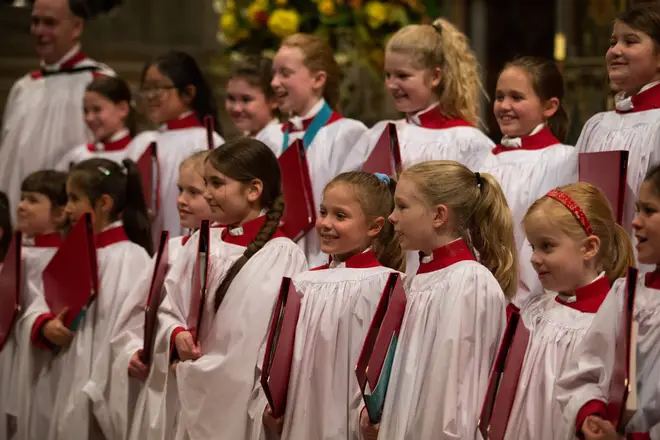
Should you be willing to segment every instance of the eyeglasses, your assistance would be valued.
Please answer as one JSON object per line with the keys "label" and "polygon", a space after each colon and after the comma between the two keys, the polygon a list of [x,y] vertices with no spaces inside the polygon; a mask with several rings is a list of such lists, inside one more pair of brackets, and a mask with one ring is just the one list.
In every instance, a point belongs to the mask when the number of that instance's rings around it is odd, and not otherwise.
{"label": "eyeglasses", "polygon": [[139,91],[140,96],[144,98],[160,97],[164,93],[169,90],[177,88],[173,85],[157,85],[153,86],[142,87]]}

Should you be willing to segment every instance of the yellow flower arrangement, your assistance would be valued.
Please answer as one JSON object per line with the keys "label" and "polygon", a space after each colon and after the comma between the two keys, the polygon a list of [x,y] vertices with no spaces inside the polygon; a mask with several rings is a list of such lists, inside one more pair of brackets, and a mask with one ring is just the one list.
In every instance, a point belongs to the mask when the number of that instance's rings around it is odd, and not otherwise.
{"label": "yellow flower arrangement", "polygon": [[299,31],[300,24],[300,16],[296,10],[290,9],[275,9],[267,21],[268,29],[275,35],[283,39]]}
{"label": "yellow flower arrangement", "polygon": [[336,9],[334,0],[320,0],[318,3],[318,11],[322,14],[327,16],[331,16],[335,14],[336,13]]}
{"label": "yellow flower arrangement", "polygon": [[369,1],[364,8],[364,12],[367,18],[367,23],[369,27],[373,29],[377,29],[381,27],[387,20],[389,16],[389,9],[387,5],[379,1]]}

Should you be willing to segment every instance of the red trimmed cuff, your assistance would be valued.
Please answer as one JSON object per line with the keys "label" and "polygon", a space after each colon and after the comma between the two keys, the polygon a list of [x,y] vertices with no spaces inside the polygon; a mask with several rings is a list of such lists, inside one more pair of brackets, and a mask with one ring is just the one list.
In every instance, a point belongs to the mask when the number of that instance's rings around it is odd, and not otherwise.
{"label": "red trimmed cuff", "polygon": [[584,436],[581,430],[583,424],[587,417],[591,415],[597,414],[601,416],[605,416],[607,412],[607,407],[605,403],[599,400],[590,400],[580,408],[577,415],[576,422],[576,434],[578,438],[583,439]]}
{"label": "red trimmed cuff", "polygon": [[650,433],[646,432],[642,433],[632,433],[627,435],[627,440],[651,440]]}
{"label": "red trimmed cuff", "polygon": [[174,329],[171,334],[170,341],[170,362],[172,362],[178,359],[178,353],[176,349],[175,340],[177,335],[182,332],[186,331],[187,330],[183,327],[179,326]]}
{"label": "red trimmed cuff", "polygon": [[46,339],[42,332],[43,326],[56,317],[48,312],[37,317],[32,327],[31,334],[31,341],[34,346],[41,349],[48,351],[52,350],[55,346]]}

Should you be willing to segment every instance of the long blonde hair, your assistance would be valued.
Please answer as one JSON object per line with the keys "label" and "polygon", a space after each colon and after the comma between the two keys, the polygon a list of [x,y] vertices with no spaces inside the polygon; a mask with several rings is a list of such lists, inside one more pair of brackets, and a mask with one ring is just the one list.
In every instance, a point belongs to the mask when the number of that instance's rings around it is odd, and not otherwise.
{"label": "long blonde hair", "polygon": [[513,219],[504,195],[496,179],[490,174],[472,172],[466,167],[454,161],[427,161],[412,166],[402,172],[401,179],[408,179],[416,184],[419,192],[427,203],[433,206],[444,204],[452,210],[456,218],[457,233],[462,237],[476,250],[480,262],[491,271],[499,283],[504,293],[509,298],[514,296],[517,286],[517,254],[514,237]]}
{"label": "long blonde hair", "polygon": [[420,68],[429,69],[442,68],[442,78],[440,83],[434,91],[438,97],[442,112],[449,117],[462,119],[475,126],[482,125],[479,115],[480,103],[480,93],[486,95],[480,77],[480,66],[466,36],[447,20],[440,18],[434,21],[432,25],[407,25],[394,34],[389,41],[386,48],[386,53],[393,52],[409,55]]}
{"label": "long blonde hair", "polygon": [[[557,189],[568,196],[576,203],[586,216],[595,236],[600,239],[600,248],[595,258],[599,272],[604,270],[610,283],[619,278],[624,277],[629,266],[635,266],[635,260],[631,240],[624,228],[617,224],[608,201],[604,194],[596,187],[586,182],[578,182]],[[562,203],[546,195],[534,202],[523,218],[523,226],[527,227],[532,222],[535,215],[541,212],[550,218],[553,225],[576,241],[584,240],[587,236],[586,231],[572,212]]]}

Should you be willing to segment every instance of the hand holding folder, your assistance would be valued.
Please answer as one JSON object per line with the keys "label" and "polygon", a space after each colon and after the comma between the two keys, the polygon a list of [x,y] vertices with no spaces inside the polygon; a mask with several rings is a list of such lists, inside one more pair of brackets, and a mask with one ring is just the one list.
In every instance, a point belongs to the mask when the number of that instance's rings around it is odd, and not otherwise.
{"label": "hand holding folder", "polygon": [[17,230],[14,234],[0,272],[0,308],[0,350],[1,352],[12,330],[19,312],[20,312],[20,307],[22,284],[22,233]]}
{"label": "hand holding folder", "polygon": [[66,308],[63,321],[66,327],[75,332],[82,321],[87,309],[98,293],[99,286],[97,257],[92,226],[91,215],[87,212],[71,230],[69,234],[42,273],[45,299],[52,313],[59,316]]}
{"label": "hand holding folder", "polygon": [[197,258],[193,274],[190,304],[189,313],[187,321],[188,329],[193,335],[194,341],[197,345],[199,341],[199,331],[201,327],[207,295],[207,284],[209,264],[210,240],[210,225],[209,220],[202,220],[199,232],[199,238]]}
{"label": "hand holding folder", "polygon": [[141,361],[148,366],[151,363],[155,341],[158,309],[163,298],[163,286],[169,267],[168,243],[169,237],[168,231],[162,231],[157,254],[155,260],[155,265],[147,298],[145,313],[144,336],[143,348],[140,355]]}
{"label": "hand holding folder", "polygon": [[305,236],[315,225],[317,208],[314,201],[311,178],[306,158],[306,151],[302,140],[297,140],[281,154],[278,160],[280,166],[282,178],[282,188],[285,204],[281,227],[286,236],[295,241]]}
{"label": "hand holding folder", "polygon": [[280,292],[271,317],[265,354],[263,362],[260,381],[271,408],[273,417],[278,418],[284,415],[286,406],[289,382],[295,342],[296,327],[301,305],[301,297],[290,278],[284,277],[281,285]]}
{"label": "hand holding folder", "polygon": [[356,374],[370,420],[374,424],[379,423],[385,400],[388,384],[406,304],[406,296],[398,273],[391,273],[377,307],[355,368]]}
{"label": "hand holding folder", "polygon": [[362,171],[370,173],[382,173],[396,178],[401,170],[401,158],[400,149],[396,127],[393,122],[388,123],[374,148],[362,167]]}
{"label": "hand holding folder", "polygon": [[622,224],[624,213],[624,206],[627,184],[627,172],[629,151],[605,151],[603,152],[579,153],[578,158],[578,180],[581,182],[586,182],[590,183],[601,190],[605,195],[610,203],[617,223]]}

